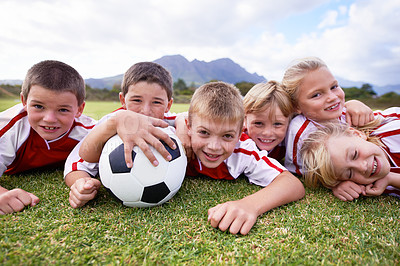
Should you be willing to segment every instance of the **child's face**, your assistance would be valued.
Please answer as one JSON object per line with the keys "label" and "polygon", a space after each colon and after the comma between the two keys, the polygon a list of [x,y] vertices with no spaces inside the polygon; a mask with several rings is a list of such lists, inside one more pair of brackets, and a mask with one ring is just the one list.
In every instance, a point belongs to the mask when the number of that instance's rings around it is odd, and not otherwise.
{"label": "child's face", "polygon": [[338,85],[337,81],[326,66],[308,73],[304,78],[299,88],[298,95],[298,112],[310,119],[321,122],[336,119],[341,116],[343,107],[344,106],[345,96],[344,91]]}
{"label": "child's face", "polygon": [[380,147],[358,136],[341,136],[337,137],[330,137],[327,142],[327,147],[331,157],[332,163],[335,169],[335,174],[340,181],[349,180],[359,184],[370,184],[386,176],[390,171],[390,165],[385,153]]}
{"label": "child's face", "polygon": [[249,137],[254,141],[259,149],[264,150],[270,151],[284,140],[288,126],[289,122],[289,117],[285,117],[282,113],[280,109],[277,107],[271,119],[271,112],[270,108],[265,108],[261,111],[256,113],[247,113],[245,119],[245,123]]}
{"label": "child's face", "polygon": [[242,127],[239,127],[237,122],[233,123],[217,121],[215,120],[197,116],[198,115],[193,115],[191,120],[191,126],[188,126],[188,133],[191,138],[191,143],[193,151],[204,166],[211,168],[215,168],[219,165],[232,154],[241,134]]}
{"label": "child's face", "polygon": [[129,110],[148,116],[160,119],[164,119],[164,113],[169,112],[173,100],[168,100],[167,92],[157,83],[149,83],[145,81],[141,81],[137,83],[128,87],[128,93],[124,96],[120,92],[120,101],[122,105],[125,109]]}
{"label": "child's face", "polygon": [[28,114],[28,120],[32,128],[45,140],[52,140],[56,139],[69,130],[73,124],[75,118],[79,117],[82,113],[84,108],[84,103],[80,106],[78,106],[78,102],[76,96],[71,92],[56,92],[37,85],[33,85],[30,90],[27,99],[24,99],[21,94],[21,100]]}

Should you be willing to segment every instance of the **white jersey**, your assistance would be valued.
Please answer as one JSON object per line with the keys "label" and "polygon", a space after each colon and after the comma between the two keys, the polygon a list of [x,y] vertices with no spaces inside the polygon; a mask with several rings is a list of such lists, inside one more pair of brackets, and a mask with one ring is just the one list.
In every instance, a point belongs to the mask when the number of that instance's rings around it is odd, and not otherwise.
{"label": "white jersey", "polygon": [[[302,115],[298,115],[294,117],[290,123],[285,140],[286,142],[285,167],[290,171],[295,174],[302,175],[302,163],[300,155],[300,152],[304,139],[306,139],[309,134],[317,130],[319,124],[313,120],[309,119]],[[375,117],[383,117],[385,123],[391,120],[399,118],[400,111],[400,107],[394,107],[381,111],[375,111],[374,113]],[[339,121],[346,124],[345,108],[339,120]]]}
{"label": "white jersey", "polygon": [[244,133],[243,133],[232,154],[222,163],[217,168],[208,168],[201,164],[201,162],[197,159],[192,160],[188,165],[186,174],[189,176],[205,175],[214,179],[224,179],[231,180],[236,179],[243,174],[247,177],[250,183],[264,187],[268,185],[281,173],[286,170],[278,161],[272,158],[268,157],[268,151],[258,149],[255,142]]}
{"label": "white jersey", "polygon": [[[71,152],[66,161],[64,171],[64,178],[69,173],[73,171],[84,171],[92,176],[96,176],[98,173],[98,163],[90,163],[83,160],[79,155],[79,151],[82,141],[80,141]],[[167,122],[171,126],[175,125],[176,114],[169,112],[164,114],[164,121]],[[97,124],[97,125],[102,123],[107,120],[117,112],[120,110],[126,110],[121,107],[115,111],[102,117]]]}

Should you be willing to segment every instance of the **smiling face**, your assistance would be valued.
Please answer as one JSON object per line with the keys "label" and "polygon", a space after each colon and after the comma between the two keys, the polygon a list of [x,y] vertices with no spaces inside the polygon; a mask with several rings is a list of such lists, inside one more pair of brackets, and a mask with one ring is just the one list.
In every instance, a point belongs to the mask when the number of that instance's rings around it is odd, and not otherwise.
{"label": "smiling face", "polygon": [[188,133],[191,138],[191,142],[193,151],[204,166],[211,168],[215,168],[218,166],[233,153],[235,146],[239,139],[242,129],[236,121],[232,123],[225,121],[219,121],[193,115],[191,119],[191,123],[188,126]]}
{"label": "smiling face", "polygon": [[[339,181],[350,180],[359,184],[370,184],[386,176],[390,171],[390,165],[385,153],[380,147],[358,136],[352,135],[354,136],[344,136],[330,137],[327,141],[327,148],[330,155],[335,170],[335,174]],[[339,142],[341,146],[337,146]]]}
{"label": "smiling face", "polygon": [[249,137],[254,141],[259,149],[264,150],[270,151],[284,140],[289,123],[289,117],[285,117],[282,112],[277,106],[273,113],[268,107],[259,112],[247,113],[245,119],[245,123]]}
{"label": "smiling face", "polygon": [[148,116],[160,119],[164,119],[164,113],[168,112],[172,104],[173,100],[168,100],[167,92],[159,84],[155,83],[149,83],[145,81],[141,81],[137,83],[129,86],[127,94],[124,96],[120,92],[120,101],[122,105],[125,109],[129,110]]}
{"label": "smiling face", "polygon": [[297,101],[297,111],[310,119],[320,122],[336,119],[341,116],[343,107],[344,106],[345,96],[344,92],[339,86],[337,81],[327,67],[321,67],[308,73],[307,74],[299,87]]}
{"label": "smiling face", "polygon": [[28,120],[32,128],[45,140],[52,140],[56,139],[69,130],[70,130],[75,118],[79,117],[82,113],[84,108],[84,103],[79,106],[76,96],[71,92],[63,91],[65,92],[58,92],[47,89],[37,85],[33,85],[30,89],[27,99],[25,99],[21,94],[21,100],[28,114]]}

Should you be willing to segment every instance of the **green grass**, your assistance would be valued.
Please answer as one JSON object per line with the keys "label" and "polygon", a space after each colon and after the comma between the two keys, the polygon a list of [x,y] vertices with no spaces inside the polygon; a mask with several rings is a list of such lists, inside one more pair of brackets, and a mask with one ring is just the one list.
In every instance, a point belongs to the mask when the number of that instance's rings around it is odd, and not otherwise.
{"label": "green grass", "polygon": [[[341,202],[325,189],[306,189],[306,198],[270,211],[261,216],[247,236],[234,235],[212,228],[207,221],[207,210],[219,203],[239,199],[254,192],[261,188],[250,184],[243,178],[236,181],[220,181],[203,178],[186,178],[179,192],[168,202],[161,206],[146,209],[124,207],[102,187],[96,199],[80,209],[72,209],[68,202],[69,188],[63,183],[62,171],[38,171],[12,176],[1,176],[0,184],[9,189],[19,187],[37,195],[41,200],[37,206],[27,208],[21,212],[0,217],[0,265],[75,264],[259,264],[319,264],[338,265],[347,264],[396,265],[400,264],[400,200],[389,196],[382,196],[374,198],[363,197],[352,202]],[[97,113],[94,109],[109,112],[115,107],[89,102],[86,107],[88,112]],[[182,105],[183,111],[188,106]]]}

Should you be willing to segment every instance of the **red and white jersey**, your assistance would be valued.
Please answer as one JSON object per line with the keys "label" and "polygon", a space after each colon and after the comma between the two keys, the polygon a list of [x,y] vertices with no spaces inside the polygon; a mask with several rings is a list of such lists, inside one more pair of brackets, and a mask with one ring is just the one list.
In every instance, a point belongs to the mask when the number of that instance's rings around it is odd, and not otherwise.
{"label": "red and white jersey", "polygon": [[[285,140],[286,140],[286,145],[285,166],[288,170],[299,175],[303,174],[302,169],[302,165],[300,156],[300,152],[304,139],[312,132],[316,131],[319,124],[313,120],[309,119],[302,115],[298,115],[294,117],[290,123]],[[375,111],[374,113],[375,117],[383,117],[384,121],[382,124],[384,124],[392,120],[399,119],[400,115],[400,107],[393,107],[382,111]],[[345,108],[339,120],[339,121],[346,124],[345,112]]]}
{"label": "red and white jersey", "polygon": [[82,115],[78,118],[76,118],[70,130],[58,138],[50,141],[45,140],[38,135],[36,131],[32,129],[29,123],[27,114],[22,104],[18,104],[0,113],[0,175],[4,174],[13,174],[36,168],[45,167],[55,167],[62,166],[70,152],[80,140],[84,138],[91,129],[95,125],[96,121],[89,117]]}
{"label": "red and white jersey", "polygon": [[[98,163],[90,163],[83,160],[79,155],[79,150],[81,145],[81,141],[71,152],[67,159],[65,163],[64,172],[64,177],[72,171],[84,171],[88,173],[92,176],[96,176],[98,173]],[[169,112],[164,114],[164,121],[166,122],[171,126],[175,126],[176,114]],[[97,124],[100,124],[107,120],[117,112],[120,110],[126,110],[121,107],[110,113],[101,118]]]}
{"label": "red and white jersey", "polygon": [[208,168],[201,164],[201,162],[197,159],[192,160],[188,165],[186,175],[191,176],[204,175],[216,179],[223,179],[232,180],[238,178],[242,173],[248,178],[250,183],[265,187],[271,183],[279,174],[286,170],[279,162],[272,158],[268,157],[268,152],[264,150],[259,150],[253,140],[243,133],[239,141],[236,145],[232,155],[225,160],[216,168]]}
{"label": "red and white jersey", "polygon": [[[400,116],[395,109],[390,108],[381,113],[379,111],[378,113],[386,118],[383,123],[376,129],[370,135],[378,136],[382,142],[385,146],[383,148],[387,155],[389,159],[391,166],[391,172],[395,172],[400,174]],[[396,188],[391,186],[388,186],[384,193],[386,193],[393,196],[400,197],[400,188]]]}

